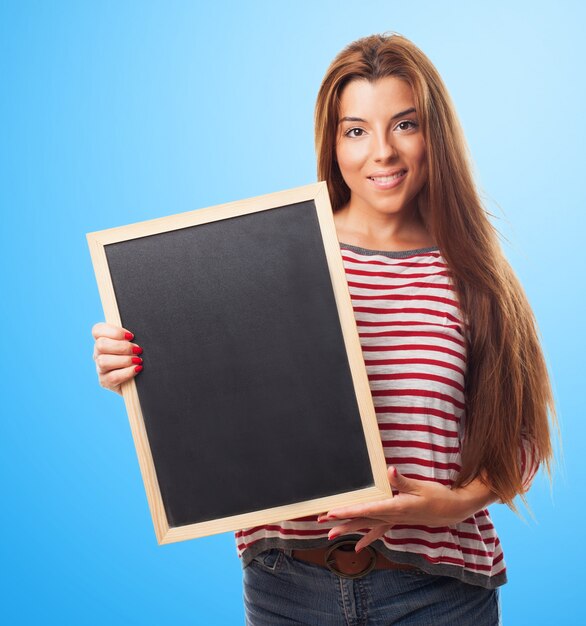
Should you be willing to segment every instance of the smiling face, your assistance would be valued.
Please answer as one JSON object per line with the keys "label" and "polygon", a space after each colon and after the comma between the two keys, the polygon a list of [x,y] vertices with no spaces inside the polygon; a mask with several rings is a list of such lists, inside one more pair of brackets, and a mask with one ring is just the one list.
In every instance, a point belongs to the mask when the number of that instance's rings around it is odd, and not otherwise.
{"label": "smiling face", "polygon": [[427,180],[427,167],[425,143],[418,121],[412,89],[405,81],[394,77],[386,77],[373,82],[362,79],[353,80],[343,89],[340,101],[336,157],[342,175],[351,192],[349,208],[358,208],[362,211],[390,214],[408,214],[417,207],[417,197]]}

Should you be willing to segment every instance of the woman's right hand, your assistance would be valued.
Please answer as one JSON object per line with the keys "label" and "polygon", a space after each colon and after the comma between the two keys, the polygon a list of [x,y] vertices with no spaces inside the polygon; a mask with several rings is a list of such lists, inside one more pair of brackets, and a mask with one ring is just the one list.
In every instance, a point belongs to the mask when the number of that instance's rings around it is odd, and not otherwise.
{"label": "woman's right hand", "polygon": [[93,325],[92,332],[95,342],[93,355],[100,385],[121,395],[121,385],[135,376],[143,369],[142,350],[136,343],[131,343],[135,335],[126,329],[103,322]]}

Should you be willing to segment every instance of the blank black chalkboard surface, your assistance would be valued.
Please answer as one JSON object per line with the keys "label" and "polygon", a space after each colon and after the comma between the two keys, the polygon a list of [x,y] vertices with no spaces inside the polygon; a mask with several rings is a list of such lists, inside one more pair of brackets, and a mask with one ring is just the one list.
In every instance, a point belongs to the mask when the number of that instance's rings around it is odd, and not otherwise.
{"label": "blank black chalkboard surface", "polygon": [[144,371],[122,388],[158,543],[171,542],[319,513],[337,506],[391,497],[386,466],[325,182],[98,232],[87,235],[106,320],[132,330],[144,351]]}

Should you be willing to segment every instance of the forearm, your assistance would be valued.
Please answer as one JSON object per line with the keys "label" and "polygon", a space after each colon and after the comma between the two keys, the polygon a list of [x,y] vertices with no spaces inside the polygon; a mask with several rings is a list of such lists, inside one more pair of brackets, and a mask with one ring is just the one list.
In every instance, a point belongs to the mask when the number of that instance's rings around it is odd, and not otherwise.
{"label": "forearm", "polygon": [[462,522],[498,499],[497,495],[491,490],[486,481],[478,478],[464,486],[453,489],[435,482],[407,478],[399,473],[394,467],[390,467],[388,473],[390,484],[396,494],[394,497],[372,503],[367,503],[337,508],[319,517],[321,521],[360,519],[344,523],[332,529],[334,533],[340,534],[349,532],[363,527],[377,525],[384,523],[392,525],[400,524],[438,526],[450,526]]}
{"label": "forearm", "polygon": [[489,486],[486,481],[478,477],[466,485],[452,490],[453,494],[457,496],[457,502],[461,512],[459,516],[462,520],[467,518],[491,504],[499,500],[497,495]]}

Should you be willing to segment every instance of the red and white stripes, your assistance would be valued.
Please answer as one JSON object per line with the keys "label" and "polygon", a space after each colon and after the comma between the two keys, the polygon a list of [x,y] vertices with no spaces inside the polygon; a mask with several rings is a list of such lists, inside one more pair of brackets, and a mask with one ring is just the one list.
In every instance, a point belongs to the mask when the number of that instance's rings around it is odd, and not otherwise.
{"label": "red and white stripes", "polygon": [[[415,251],[411,253],[376,253],[342,244],[342,254],[387,464],[396,466],[405,476],[451,485],[460,471],[460,451],[465,404],[466,346],[464,335],[464,324],[446,264],[437,250]],[[487,511],[481,511],[454,527],[395,526],[382,539],[388,551],[415,554],[423,557],[430,567],[452,565],[489,578],[504,573],[505,565],[500,544]],[[266,546],[282,546],[293,538],[298,549],[300,540],[310,540],[313,546],[321,540],[326,544],[329,527],[317,523],[315,518],[304,518],[238,531],[236,535],[239,556],[246,556],[246,552],[259,541]],[[521,462],[528,485],[536,469],[529,444],[521,448]]]}

